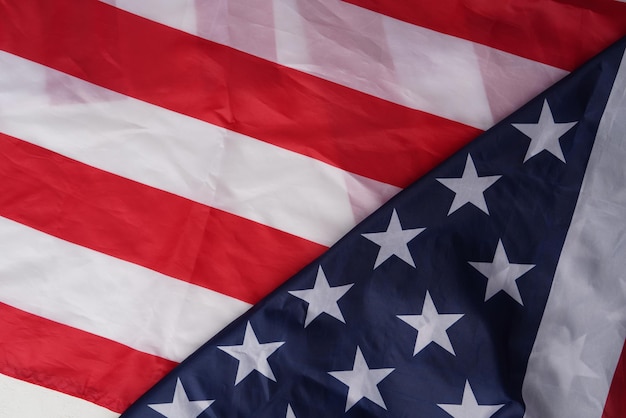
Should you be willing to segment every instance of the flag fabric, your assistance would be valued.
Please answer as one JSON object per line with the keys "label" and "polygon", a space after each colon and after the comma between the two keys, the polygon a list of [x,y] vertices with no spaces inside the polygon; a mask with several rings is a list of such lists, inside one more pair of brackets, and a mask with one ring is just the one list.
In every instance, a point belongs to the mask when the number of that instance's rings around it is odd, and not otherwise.
{"label": "flag fabric", "polygon": [[[545,1],[512,0],[492,4],[477,0],[431,2],[414,0],[399,5],[385,0],[230,0],[226,2],[179,0],[140,2],[128,0],[0,0],[0,417],[116,417],[199,346],[322,253],[371,212],[485,130],[626,33],[626,5],[612,1]],[[479,156],[466,154],[463,166],[494,191],[506,177],[481,166]],[[580,129],[581,121],[558,118],[557,105],[549,100],[535,112],[560,128]],[[424,268],[409,250],[385,260],[385,251],[372,262],[377,274],[399,257],[416,272]],[[445,311],[435,293],[429,290],[431,305],[449,315],[450,331],[462,326],[468,312]],[[304,287],[289,289],[289,303],[300,301],[303,311],[311,293]],[[407,229],[405,213],[396,209],[380,222]],[[383,227],[362,233],[372,252],[383,239]],[[456,174],[440,175],[438,193],[454,193]],[[219,350],[231,362],[246,330]],[[484,244],[492,252],[513,257],[508,240]],[[433,233],[432,225],[413,225],[414,243]],[[315,328],[333,306],[305,318],[307,330]],[[529,137],[537,133],[529,121],[517,120],[514,129]],[[398,314],[408,330],[421,304]],[[264,344],[272,342],[251,323],[248,334]],[[375,367],[368,347],[359,347],[361,363]],[[310,268],[336,287],[328,266]],[[341,385],[348,368],[336,367],[329,376]],[[545,153],[533,146],[524,157],[528,165]],[[477,278],[489,257],[470,259]],[[489,200],[470,202],[491,218]],[[450,204],[450,218],[468,206],[459,200]],[[349,321],[341,312],[342,298],[333,312],[339,324]],[[569,164],[568,153],[551,147],[556,159]],[[528,267],[534,261],[511,258],[511,263]],[[332,289],[348,298],[357,288]],[[177,396],[186,396],[187,382],[182,378]],[[245,370],[231,380],[246,384]],[[440,340],[448,354],[456,346]],[[350,410],[363,407],[367,401],[356,401]],[[171,399],[151,401],[154,406],[169,403]],[[286,343],[275,349],[277,355],[290,346]],[[375,368],[396,368],[381,361]],[[522,293],[510,296],[525,302]],[[479,384],[467,379],[473,391]]]}
{"label": "flag fabric", "polygon": [[618,393],[617,413],[602,412],[626,336],[625,248],[626,224],[626,140],[626,38],[530,102],[382,206],[325,253],[207,343],[130,408],[123,418],[268,417],[520,417],[623,417],[624,393]]}

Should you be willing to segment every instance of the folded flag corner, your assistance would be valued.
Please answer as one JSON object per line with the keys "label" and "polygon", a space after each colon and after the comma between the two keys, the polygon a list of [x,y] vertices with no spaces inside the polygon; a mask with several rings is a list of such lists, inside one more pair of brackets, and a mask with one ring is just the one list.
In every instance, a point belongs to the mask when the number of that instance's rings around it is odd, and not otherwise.
{"label": "folded flag corner", "polygon": [[610,389],[626,336],[625,248],[626,178],[626,40],[622,40],[528,103],[386,203],[321,256],[201,347],[123,414],[122,418],[271,417],[452,417],[456,418],[521,417],[617,417]]}

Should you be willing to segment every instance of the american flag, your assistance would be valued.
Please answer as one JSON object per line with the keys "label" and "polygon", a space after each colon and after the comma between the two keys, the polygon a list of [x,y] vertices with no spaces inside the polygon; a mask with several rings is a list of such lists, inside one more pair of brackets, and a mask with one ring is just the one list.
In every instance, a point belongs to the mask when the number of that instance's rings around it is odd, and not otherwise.
{"label": "american flag", "polygon": [[623,259],[626,198],[625,188],[626,66],[625,39],[526,105],[385,204],[325,253],[193,354],[121,417],[125,418],[259,417],[431,417],[478,418],[501,417],[580,417],[623,416],[623,412],[603,415],[603,407],[626,335],[626,263]]}
{"label": "american flag", "polygon": [[[0,336],[0,417],[115,417],[208,339],[315,258],[380,205],[485,130],[626,33],[626,6],[610,0],[542,2],[424,1],[248,0],[209,2],[198,0],[138,1],[0,0]],[[371,272],[382,275],[399,257],[409,271],[423,272],[427,265],[410,249],[435,231],[430,218],[411,226],[412,215],[394,206],[359,238],[359,251],[372,251]],[[330,264],[309,265],[306,284],[283,290],[286,302],[298,305],[310,332],[329,314],[307,317],[315,278],[330,288],[350,284]],[[407,341],[419,334],[411,324],[427,305],[461,331],[470,313],[445,304],[445,296],[429,288],[396,316]],[[492,182],[486,194],[508,180],[480,155],[466,152],[451,172],[438,174],[431,199],[454,195],[455,180],[466,170]],[[538,273],[538,262],[515,255],[516,243],[503,238],[484,242],[464,265],[479,286],[483,267],[499,254],[521,269],[534,265],[523,277]],[[338,391],[347,390],[344,373],[359,364],[386,372],[399,367],[365,344],[345,351],[350,360],[327,370]],[[272,355],[279,356],[291,346],[252,320],[232,327],[238,332],[218,352],[236,368],[235,348],[252,334],[262,344],[284,342]],[[535,116],[510,122],[519,135],[533,136],[532,124],[543,114],[557,123],[575,123],[565,136],[588,125],[571,116],[561,118],[559,104],[544,96],[530,112]],[[391,224],[415,235],[401,255],[376,254],[381,235]],[[474,206],[488,221],[500,216],[488,201],[451,201],[449,209],[428,216],[449,219]],[[377,401],[336,399],[342,409],[377,408],[392,402],[381,395]],[[343,305],[360,288],[355,283],[337,302],[336,325],[352,325]],[[469,378],[456,391],[470,393],[483,405],[479,381]],[[151,401],[147,414],[172,401],[176,380],[165,397]],[[238,388],[259,375],[243,371],[227,383]],[[178,396],[202,400],[182,377]],[[439,335],[444,354],[462,356],[451,336],[449,344]],[[511,288],[507,297],[526,308],[528,302]],[[611,322],[603,332],[617,335],[622,331]],[[547,153],[527,156],[526,167]],[[440,405],[459,403],[452,393]],[[566,151],[555,162],[571,164]],[[278,415],[286,414],[287,403],[276,406]],[[399,375],[393,370],[379,384]],[[303,415],[294,403],[290,414]]]}

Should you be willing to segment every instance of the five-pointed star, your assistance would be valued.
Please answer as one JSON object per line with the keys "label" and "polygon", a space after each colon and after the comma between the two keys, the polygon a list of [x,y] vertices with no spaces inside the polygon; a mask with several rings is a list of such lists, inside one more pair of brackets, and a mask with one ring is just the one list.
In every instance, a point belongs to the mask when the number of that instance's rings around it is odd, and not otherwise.
{"label": "five-pointed star", "polygon": [[180,379],[177,380],[172,402],[171,403],[149,404],[148,406],[162,415],[168,418],[196,418],[215,401],[211,400],[204,400],[190,401]]}
{"label": "five-pointed star", "polygon": [[346,402],[345,413],[360,400],[366,398],[370,400],[384,409],[387,408],[378,389],[377,385],[391,373],[395,369],[391,368],[375,369],[370,369],[365,360],[359,347],[357,346],[353,369],[346,371],[337,371],[329,372],[329,374],[349,387]]}
{"label": "five-pointed star", "polygon": [[578,123],[576,122],[555,123],[552,112],[546,99],[544,101],[540,116],[538,123],[515,123],[511,125],[532,139],[524,159],[525,162],[532,157],[545,150],[549,152],[562,161],[566,163],[560,144],[559,139],[574,126]]}
{"label": "five-pointed star", "polygon": [[218,348],[235,358],[239,361],[235,382],[235,386],[253,371],[256,370],[263,375],[272,380],[277,381],[268,362],[268,357],[284,344],[283,342],[259,343],[255,333],[248,321],[246,328],[243,342],[241,345],[229,346],[218,346]]}
{"label": "five-pointed star", "polygon": [[462,404],[438,404],[439,407],[455,418],[489,418],[499,410],[505,404],[493,405],[479,405],[471,388],[468,381],[466,381],[462,400]]}
{"label": "five-pointed star", "polygon": [[414,356],[432,342],[434,342],[455,356],[455,354],[446,330],[459,320],[464,314],[439,314],[428,291],[427,291],[421,315],[398,315],[397,317],[416,329],[418,332],[415,343]]}
{"label": "five-pointed star", "polygon": [[489,213],[484,195],[485,190],[495,183],[501,177],[500,175],[490,176],[478,176],[474,163],[470,155],[468,154],[465,167],[461,178],[437,178],[438,181],[455,193],[455,197],[449,210],[448,216],[466,204],[470,203],[489,215]]}
{"label": "five-pointed star", "polygon": [[597,378],[598,374],[593,371],[582,359],[586,339],[586,335],[579,337],[575,340],[572,340],[572,335],[568,332],[562,332],[550,339],[549,346],[537,354],[538,358],[536,360],[544,370],[548,371],[550,376],[553,376],[556,381],[554,387],[565,393],[569,393],[572,384],[575,378],[580,377]]}
{"label": "five-pointed star", "polygon": [[534,264],[518,264],[510,263],[501,240],[499,240],[497,246],[493,261],[491,263],[485,262],[469,262],[470,265],[476,269],[488,279],[485,297],[485,302],[497,293],[502,290],[511,296],[514,300],[523,305],[523,303],[516,280],[534,267]]}
{"label": "five-pointed star", "polygon": [[396,210],[394,209],[388,226],[385,232],[366,233],[361,235],[380,246],[380,248],[375,262],[374,269],[380,265],[385,261],[394,255],[413,267],[416,267],[408,246],[409,242],[422,232],[426,228],[402,229]]}
{"label": "five-pointed star", "polygon": [[319,266],[315,283],[312,289],[288,291],[292,295],[309,303],[305,320],[305,328],[316,318],[324,312],[344,323],[346,322],[338,305],[338,301],[354,284],[350,284],[332,287],[329,284],[321,266]]}
{"label": "five-pointed star", "polygon": [[286,417],[284,418],[296,418],[296,417],[290,405],[288,404],[287,408]]}

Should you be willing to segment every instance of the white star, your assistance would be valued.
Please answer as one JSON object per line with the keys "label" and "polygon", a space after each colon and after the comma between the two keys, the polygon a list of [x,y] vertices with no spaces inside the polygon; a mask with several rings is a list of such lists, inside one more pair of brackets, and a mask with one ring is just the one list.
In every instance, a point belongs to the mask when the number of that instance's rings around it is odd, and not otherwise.
{"label": "white star", "polygon": [[516,280],[534,267],[534,264],[518,264],[510,263],[501,240],[499,240],[497,246],[493,261],[491,263],[483,262],[469,262],[470,265],[476,269],[488,279],[485,297],[485,302],[497,293],[502,290],[508,294],[522,306],[523,303]]}
{"label": "white star", "polygon": [[316,318],[324,312],[344,323],[346,322],[338,305],[338,301],[354,284],[350,284],[332,287],[329,284],[321,266],[319,266],[315,283],[312,289],[289,291],[290,294],[309,303],[305,320],[305,328]]}
{"label": "white star", "polygon": [[471,388],[468,381],[466,381],[462,400],[462,404],[437,404],[441,408],[454,418],[489,418],[499,410],[505,404],[493,405],[479,405]]}
{"label": "white star", "polygon": [[541,352],[537,354],[537,361],[550,377],[551,375],[556,381],[554,387],[565,393],[569,393],[572,383],[576,377],[581,377],[595,378],[599,377],[582,359],[582,353],[585,345],[586,335],[579,337],[575,340],[572,340],[572,336],[570,332],[560,332],[551,338],[548,346]]}
{"label": "white star", "polygon": [[386,406],[378,389],[377,385],[391,373],[395,369],[391,368],[375,369],[370,369],[365,360],[358,345],[357,348],[353,368],[354,369],[346,371],[337,371],[329,372],[329,374],[349,387],[346,402],[345,413],[360,400],[366,398],[385,409]]}
{"label": "white star", "polygon": [[398,315],[397,317],[417,330],[418,332],[415,343],[414,356],[432,342],[434,342],[455,356],[455,354],[446,330],[461,318],[464,314],[439,314],[428,291],[427,291],[421,315]]}
{"label": "white star", "polygon": [[296,418],[296,417],[290,405],[288,404],[287,408],[286,417],[284,418]]}
{"label": "white star", "polygon": [[394,209],[386,232],[379,232],[362,234],[362,236],[375,243],[380,246],[376,261],[375,262],[374,269],[392,256],[395,255],[402,260],[413,267],[415,267],[415,264],[407,244],[426,228],[402,229],[396,210]]}
{"label": "white star", "polygon": [[228,346],[218,346],[218,348],[235,358],[239,361],[235,383],[235,386],[253,371],[256,370],[269,379],[276,381],[275,377],[267,359],[271,355],[280,347],[285,343],[283,342],[259,343],[255,333],[248,321],[246,328],[244,338],[242,345]]}
{"label": "white star", "polygon": [[559,139],[574,126],[578,123],[576,122],[555,123],[552,113],[547,100],[544,100],[543,106],[541,112],[540,117],[537,123],[515,123],[511,125],[532,139],[527,152],[523,162],[525,162],[542,151],[546,150],[562,161],[566,163],[560,144]]}
{"label": "white star", "polygon": [[148,406],[165,417],[170,418],[196,418],[215,401],[211,400],[204,400],[190,401],[180,379],[177,380],[172,402],[171,403],[149,404]]}
{"label": "white star", "polygon": [[487,214],[489,213],[484,196],[484,191],[502,177],[500,175],[492,176],[485,176],[479,177],[473,161],[470,154],[468,154],[464,171],[461,178],[438,178],[437,180],[456,194],[448,213],[448,216],[469,202]]}

